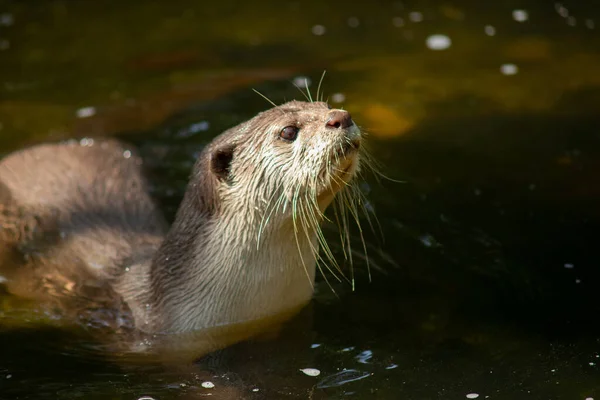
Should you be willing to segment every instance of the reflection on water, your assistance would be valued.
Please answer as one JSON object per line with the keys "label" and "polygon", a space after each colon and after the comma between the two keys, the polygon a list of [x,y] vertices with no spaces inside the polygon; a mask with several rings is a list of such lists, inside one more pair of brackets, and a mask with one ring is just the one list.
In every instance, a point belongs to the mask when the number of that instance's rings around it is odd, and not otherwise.
{"label": "reflection on water", "polygon": [[[276,102],[304,96],[290,82],[309,80],[313,94],[323,70],[328,70],[323,85],[331,103],[348,109],[369,136],[369,145],[389,176],[404,183],[369,180],[369,197],[384,235],[365,231],[373,273],[370,283],[360,244],[355,259],[356,292],[344,283],[334,284],[336,295],[321,281],[310,316],[300,316],[279,338],[240,345],[210,356],[188,369],[114,362],[97,353],[85,332],[59,332],[59,321],[6,295],[1,298],[0,398],[128,399],[149,396],[159,399],[214,397],[221,398],[448,398],[573,399],[600,398],[599,256],[596,248],[600,203],[597,175],[600,165],[598,25],[600,10],[593,2],[510,1],[491,3],[469,1],[384,1],[360,4],[332,1],[325,4],[300,1],[238,4],[225,1],[206,7],[193,2],[103,1],[8,2],[0,5],[0,142],[2,152],[43,140],[116,133],[140,147],[152,174],[155,193],[170,216],[180,200],[195,153],[214,135],[268,107],[268,103],[250,89],[255,88]],[[312,368],[321,373],[311,375],[300,371]],[[339,242],[331,230],[332,243]]]}

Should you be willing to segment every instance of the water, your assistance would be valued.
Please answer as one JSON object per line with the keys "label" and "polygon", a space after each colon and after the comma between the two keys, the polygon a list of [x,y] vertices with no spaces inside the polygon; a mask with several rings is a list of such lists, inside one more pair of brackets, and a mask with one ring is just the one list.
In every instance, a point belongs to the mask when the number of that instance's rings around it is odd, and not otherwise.
{"label": "water", "polygon": [[[289,82],[309,80],[313,94],[325,68],[324,91],[334,105],[346,107],[369,136],[369,144],[388,175],[406,183],[368,181],[369,196],[384,235],[366,234],[372,263],[371,283],[363,260],[356,258],[356,291],[343,284],[336,285],[337,298],[322,281],[309,314],[299,317],[280,338],[235,347],[190,369],[119,363],[98,355],[84,332],[58,332],[61,323],[8,296],[1,297],[0,399],[135,399],[148,395],[155,399],[232,398],[333,398],[432,399],[436,398],[569,399],[600,398],[599,255],[597,251],[600,201],[597,179],[600,156],[598,105],[600,100],[599,7],[594,2],[509,1],[486,3],[473,1],[337,2],[234,3],[226,0],[207,6],[191,1],[166,2],[101,0],[94,2],[10,2],[0,3],[0,150],[5,152],[45,140],[115,134],[138,145],[151,168],[155,194],[171,217],[180,199],[195,154],[212,136],[268,107],[268,103],[250,89],[255,88],[276,102],[304,96]],[[319,369],[320,375],[308,376],[301,369]]]}

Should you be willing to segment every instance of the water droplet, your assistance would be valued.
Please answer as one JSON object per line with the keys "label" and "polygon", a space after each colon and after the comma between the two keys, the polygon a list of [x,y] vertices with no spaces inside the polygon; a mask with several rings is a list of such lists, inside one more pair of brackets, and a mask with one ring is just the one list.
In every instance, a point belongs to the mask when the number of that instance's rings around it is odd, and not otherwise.
{"label": "water droplet", "polygon": [[294,86],[295,85],[301,88],[305,88],[308,86],[310,87],[312,82],[311,82],[310,78],[303,76],[299,76],[293,79]]}
{"label": "water droplet", "polygon": [[81,108],[76,111],[76,116],[79,118],[87,118],[95,115],[96,114],[96,110],[95,107],[85,107]]}
{"label": "water droplet", "polygon": [[305,374],[305,375],[314,377],[320,375],[321,371],[317,369],[313,368],[304,368],[306,369],[301,369],[299,370]]}
{"label": "water droplet", "polygon": [[475,393],[470,393],[466,395],[466,398],[471,399],[475,399],[479,397],[479,394]]}
{"label": "water droplet", "polygon": [[486,25],[484,28],[484,31],[486,35],[490,36],[494,36],[496,33],[496,29],[494,26],[490,25]]}
{"label": "water droplet", "polygon": [[434,50],[443,50],[448,49],[451,45],[451,40],[448,36],[440,34],[430,35],[426,40],[426,45],[429,49]]}
{"label": "water droplet", "polygon": [[0,26],[9,26],[13,25],[14,21],[14,18],[12,14],[6,13],[2,13],[4,14],[0,14]]}
{"label": "water droplet", "polygon": [[331,98],[333,102],[337,103],[341,103],[345,101],[345,95],[341,93],[334,93]]}
{"label": "water droplet", "polygon": [[347,19],[348,26],[352,27],[350,28],[355,28],[359,26],[360,24],[360,22],[358,18],[356,17],[351,17]]}
{"label": "water droplet", "polygon": [[525,10],[514,10],[512,13],[513,19],[518,22],[524,22],[528,20],[528,12]]}
{"label": "water droplet", "polygon": [[312,27],[312,33],[315,35],[320,36],[325,34],[326,32],[326,28],[322,25],[316,25]]}
{"label": "water droplet", "polygon": [[209,381],[204,381],[206,382],[202,382],[201,385],[203,388],[210,389],[215,387],[214,383],[213,383]]}
{"label": "water droplet", "polygon": [[90,138],[82,138],[80,141],[80,146],[85,147],[92,147],[94,144],[94,139]]}
{"label": "water droplet", "polygon": [[394,17],[392,20],[393,25],[396,27],[400,27],[404,26],[404,20],[402,18],[398,17]]}
{"label": "water droplet", "polygon": [[139,400],[155,400],[155,399],[149,396],[143,396],[138,399]]}
{"label": "water droplet", "polygon": [[413,22],[419,22],[423,21],[423,14],[420,12],[414,11],[416,12],[413,12],[409,13],[409,19]]}
{"label": "water droplet", "polygon": [[129,150],[127,150],[123,152],[123,156],[125,159],[129,159],[132,155],[131,151]]}
{"label": "water droplet", "polygon": [[566,18],[569,16],[569,12],[567,8],[565,7],[560,3],[555,3],[555,9],[560,16]]}
{"label": "water droplet", "polygon": [[516,75],[518,72],[518,67],[514,64],[506,63],[508,64],[505,64],[501,65],[500,70],[501,73],[508,76],[512,75]]}
{"label": "water droplet", "polygon": [[260,389],[259,388],[255,388],[251,390],[254,392],[259,392]]}

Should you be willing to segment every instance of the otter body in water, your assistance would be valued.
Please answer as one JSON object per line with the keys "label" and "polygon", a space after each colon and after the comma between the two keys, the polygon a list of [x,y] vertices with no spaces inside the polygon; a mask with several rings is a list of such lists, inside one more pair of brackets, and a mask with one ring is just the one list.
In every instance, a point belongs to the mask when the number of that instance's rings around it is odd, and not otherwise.
{"label": "otter body in water", "polygon": [[222,325],[243,323],[298,309],[307,303],[312,295],[318,248],[319,223],[326,208],[353,177],[359,166],[360,131],[346,111],[330,109],[324,102],[305,103],[293,101],[260,113],[252,119],[222,133],[203,149],[194,167],[182,202],[170,230],[148,192],[148,185],[142,174],[141,160],[132,150],[116,140],[108,139],[42,145],[10,154],[0,162],[0,199],[3,203],[2,227],[7,250],[23,262],[4,274],[10,291],[23,295],[43,291],[66,295],[79,292],[84,288],[114,293],[131,312],[136,328],[145,332],[183,333]]}

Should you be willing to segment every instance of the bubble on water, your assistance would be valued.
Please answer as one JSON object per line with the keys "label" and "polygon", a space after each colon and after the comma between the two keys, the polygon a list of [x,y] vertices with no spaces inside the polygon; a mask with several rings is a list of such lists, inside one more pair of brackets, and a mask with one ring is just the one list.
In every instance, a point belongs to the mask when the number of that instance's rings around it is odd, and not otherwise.
{"label": "bubble on water", "polygon": [[331,100],[336,103],[341,103],[345,101],[345,95],[342,93],[336,93],[332,95]]}
{"label": "bubble on water", "polygon": [[356,17],[350,17],[349,19],[348,17],[347,23],[349,27],[354,28],[358,27],[360,24],[360,22],[358,18]]}
{"label": "bubble on water", "polygon": [[299,370],[305,374],[305,375],[314,377],[320,375],[321,371],[315,368],[305,368]]}
{"label": "bubble on water", "polygon": [[466,395],[466,398],[471,399],[475,399],[479,397],[479,394],[475,393],[470,393]]}
{"label": "bubble on water", "polygon": [[8,40],[4,39],[0,39],[0,50],[8,50],[10,47],[10,42]]}
{"label": "bubble on water", "polygon": [[419,22],[423,21],[423,14],[420,12],[415,11],[410,13],[409,14],[409,19],[413,22]]}
{"label": "bubble on water", "polygon": [[400,27],[404,26],[404,22],[403,18],[399,17],[394,17],[392,20],[393,25],[396,27]]}
{"label": "bubble on water", "polygon": [[448,36],[441,34],[430,35],[426,40],[426,45],[429,49],[434,50],[443,50],[448,49],[451,45],[451,40]]}
{"label": "bubble on water", "polygon": [[509,63],[501,65],[500,70],[502,74],[507,75],[516,75],[518,72],[518,67],[514,64]]}
{"label": "bubble on water", "polygon": [[528,17],[528,12],[525,10],[517,9],[519,10],[513,10],[512,15],[513,19],[518,22],[524,22],[528,20],[529,16]]}
{"label": "bubble on water", "polygon": [[96,113],[96,108],[94,107],[85,107],[78,109],[76,112],[76,116],[79,118],[87,118],[95,115]]}
{"label": "bubble on water", "polygon": [[303,76],[298,76],[293,79],[293,84],[298,87],[303,88],[310,87],[312,82],[311,82],[310,78]]}
{"label": "bubble on water", "polygon": [[0,14],[0,26],[9,26],[13,25],[14,21],[14,18],[12,14],[6,13],[2,13],[4,14]]}
{"label": "bubble on water", "polygon": [[214,383],[213,383],[209,381],[204,381],[206,382],[202,382],[201,385],[203,388],[210,389],[215,387]]}
{"label": "bubble on water", "polygon": [[311,30],[314,35],[320,36],[325,34],[326,32],[326,28],[322,25],[314,25]]}
{"label": "bubble on water", "polygon": [[139,400],[155,400],[155,399],[149,396],[143,396],[138,399]]}
{"label": "bubble on water", "polygon": [[490,36],[494,36],[496,33],[496,29],[494,26],[490,25],[486,25],[484,28],[484,31],[486,35]]}
{"label": "bubble on water", "polygon": [[595,27],[595,25],[594,20],[590,19],[586,19],[585,24],[588,29],[594,29]]}

